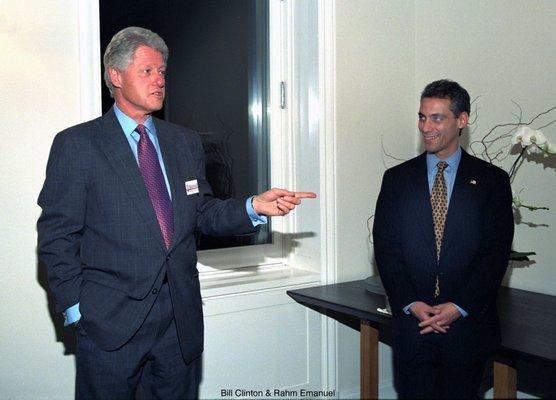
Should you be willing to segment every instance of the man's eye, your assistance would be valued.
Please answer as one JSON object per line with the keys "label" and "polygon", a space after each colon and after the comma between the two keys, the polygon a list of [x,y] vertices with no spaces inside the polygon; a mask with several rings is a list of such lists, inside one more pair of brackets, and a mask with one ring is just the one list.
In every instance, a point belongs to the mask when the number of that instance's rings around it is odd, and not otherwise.
{"label": "man's eye", "polygon": [[151,70],[152,69],[144,69],[143,72],[148,75],[149,73],[150,75]]}
{"label": "man's eye", "polygon": [[165,70],[161,70],[160,72],[159,70],[159,74],[163,76],[165,75],[166,71]]}
{"label": "man's eye", "polygon": [[433,122],[439,122],[443,121],[444,117],[440,115],[434,115],[430,117]]}

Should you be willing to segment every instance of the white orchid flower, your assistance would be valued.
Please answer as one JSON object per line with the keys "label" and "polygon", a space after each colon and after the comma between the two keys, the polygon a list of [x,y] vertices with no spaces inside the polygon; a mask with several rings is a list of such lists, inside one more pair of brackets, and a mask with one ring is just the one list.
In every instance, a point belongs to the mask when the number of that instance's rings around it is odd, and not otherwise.
{"label": "white orchid flower", "polygon": [[547,140],[544,134],[539,130],[535,130],[531,132],[530,141],[540,147],[541,146],[545,143],[547,142]]}
{"label": "white orchid flower", "polygon": [[532,143],[533,132],[535,132],[532,129],[528,128],[526,132],[523,136],[522,139],[521,143],[522,147],[526,147],[531,145]]}
{"label": "white orchid flower", "polygon": [[[531,128],[527,126],[520,126],[513,135],[511,141],[512,145],[521,144],[523,148],[524,147],[531,144],[530,142],[530,138]],[[525,142],[528,141],[527,143]]]}
{"label": "white orchid flower", "polygon": [[546,155],[547,154],[556,154],[556,143],[552,143],[548,141],[546,141],[542,146],[542,148]]}
{"label": "white orchid flower", "polygon": [[511,141],[512,145],[520,144],[523,148],[527,148],[527,153],[529,154],[546,152],[545,147],[547,140],[544,134],[539,130],[533,130],[528,126],[520,126],[512,136]]}

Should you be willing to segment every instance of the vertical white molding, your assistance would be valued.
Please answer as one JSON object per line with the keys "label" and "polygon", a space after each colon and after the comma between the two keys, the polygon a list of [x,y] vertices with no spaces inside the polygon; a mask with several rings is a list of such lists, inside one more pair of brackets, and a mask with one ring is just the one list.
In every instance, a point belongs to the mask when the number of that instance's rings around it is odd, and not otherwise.
{"label": "vertical white molding", "polygon": [[[285,109],[282,110],[282,136],[283,140],[281,154],[282,160],[287,160],[282,167],[282,178],[286,188],[297,188],[295,169],[295,140],[294,135],[299,124],[299,104],[295,95],[297,88],[296,84],[295,57],[295,43],[296,25],[293,1],[280,1],[281,8],[282,26],[282,61],[281,65],[282,69],[282,79],[285,83]],[[284,253],[286,257],[286,262],[292,266],[295,262],[293,258],[294,250],[292,241],[286,236],[283,237]],[[288,233],[292,232],[296,232],[296,218],[288,218],[284,220],[284,231]]]}
{"label": "vertical white molding", "polygon": [[[319,77],[321,113],[320,121],[321,127],[320,158],[322,205],[321,223],[323,239],[321,243],[321,254],[325,255],[321,275],[321,282],[325,284],[336,283],[337,275],[336,207],[337,203],[336,188],[336,163],[335,88],[335,10],[336,4],[335,0],[319,0],[318,8],[319,38]],[[337,365],[338,361],[336,340],[337,322],[325,316],[322,316],[322,335],[323,339],[322,362],[323,383],[330,389],[338,389]]]}
{"label": "vertical white molding", "polygon": [[99,10],[99,5],[98,1],[88,0],[78,0],[78,25],[79,47],[79,75],[80,97],[80,117],[81,121],[86,121],[97,117],[101,115],[101,75]]}
{"label": "vertical white molding", "polygon": [[[270,156],[270,184],[274,187],[283,187],[285,184],[284,180],[285,175],[283,171],[285,162],[283,153],[284,139],[284,130],[286,129],[287,115],[287,110],[280,109],[280,82],[285,81],[284,70],[284,49],[285,43],[284,36],[287,29],[285,26],[285,15],[281,0],[270,0],[269,5],[269,82],[270,88],[269,92],[270,100],[269,136]],[[280,258],[284,261],[283,237],[282,233],[287,229],[282,218],[274,218],[272,221],[272,229],[273,233],[277,233],[282,243],[273,243],[280,247]]]}
{"label": "vertical white molding", "polygon": [[322,219],[323,233],[326,238],[322,244],[322,254],[326,254],[326,267],[323,272],[323,284],[336,283],[337,277],[337,262],[336,215],[336,159],[335,92],[335,0],[319,0],[319,42],[320,100],[322,113],[320,119],[322,136],[320,161],[321,175],[321,191],[324,195],[323,215]]}

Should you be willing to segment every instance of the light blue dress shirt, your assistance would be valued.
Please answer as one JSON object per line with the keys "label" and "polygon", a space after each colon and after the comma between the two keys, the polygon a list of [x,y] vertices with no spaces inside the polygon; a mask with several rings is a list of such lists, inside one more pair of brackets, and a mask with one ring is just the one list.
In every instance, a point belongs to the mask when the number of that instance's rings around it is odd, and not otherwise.
{"label": "light blue dress shirt", "polygon": [[452,195],[454,184],[462,153],[461,147],[458,147],[457,151],[445,160],[441,160],[434,154],[427,153],[426,157],[429,188],[429,193],[431,193],[437,171],[438,170],[437,165],[440,161],[445,161],[448,165],[445,169],[443,174],[447,188],[448,202],[448,207]]}
{"label": "light blue dress shirt", "polygon": [[[135,130],[137,126],[137,122],[125,114],[114,104],[113,108],[117,119],[120,124],[137,162],[138,162],[138,143],[140,135]],[[152,117],[150,115],[143,123],[152,142],[156,150],[163,174],[168,192],[171,200],[172,196],[164,162]],[[259,225],[266,224],[268,220],[266,216],[257,214],[252,205],[253,196],[246,199],[246,210],[254,227]],[[77,303],[66,309],[64,315],[65,319],[64,326],[67,326],[77,322],[81,317],[79,309],[79,303]]]}
{"label": "light blue dress shirt", "polygon": [[[426,158],[429,189],[430,194],[434,183],[434,179],[438,169],[437,165],[440,161],[444,161],[448,164],[443,173],[447,189],[448,201],[448,207],[451,198],[459,164],[461,159],[462,151],[461,147],[458,146],[457,152],[455,152],[445,160],[439,159],[435,154],[427,153]],[[456,304],[454,305],[464,318],[469,314]],[[410,310],[412,303],[405,307],[404,308],[404,313],[409,314]]]}

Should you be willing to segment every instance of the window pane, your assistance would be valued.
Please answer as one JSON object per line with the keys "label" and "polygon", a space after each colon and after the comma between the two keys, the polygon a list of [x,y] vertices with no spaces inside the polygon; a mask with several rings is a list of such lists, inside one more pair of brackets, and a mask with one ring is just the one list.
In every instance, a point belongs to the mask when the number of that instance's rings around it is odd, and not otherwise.
{"label": "window pane", "polygon": [[[170,50],[167,74],[167,89],[165,107],[154,116],[197,130],[201,136],[205,152],[207,178],[213,189],[216,197],[223,199],[233,197],[241,199],[269,188],[268,101],[268,2],[257,0],[100,0],[100,27],[102,52],[115,32],[127,26],[141,26],[157,32],[166,42]],[[198,234],[197,243],[200,250],[255,244],[271,243],[269,223],[255,236],[216,238]],[[107,89],[103,87],[103,113],[113,105]]]}

